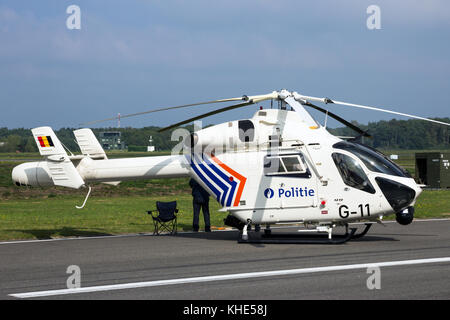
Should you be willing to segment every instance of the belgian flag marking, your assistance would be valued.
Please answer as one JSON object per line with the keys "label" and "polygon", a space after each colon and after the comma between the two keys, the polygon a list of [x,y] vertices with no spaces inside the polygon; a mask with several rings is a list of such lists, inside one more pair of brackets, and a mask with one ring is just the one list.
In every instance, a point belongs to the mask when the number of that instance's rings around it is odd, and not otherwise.
{"label": "belgian flag marking", "polygon": [[47,147],[54,147],[53,141],[52,140],[50,136],[38,136],[38,140],[40,144],[40,146],[44,148]]}

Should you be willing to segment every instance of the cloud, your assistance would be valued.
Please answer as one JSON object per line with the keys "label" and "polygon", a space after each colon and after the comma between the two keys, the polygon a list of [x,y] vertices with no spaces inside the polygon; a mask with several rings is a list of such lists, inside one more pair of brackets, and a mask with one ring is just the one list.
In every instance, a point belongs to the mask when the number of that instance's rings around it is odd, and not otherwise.
{"label": "cloud", "polygon": [[[128,108],[155,104],[162,105],[200,99],[203,94],[210,97],[244,93],[255,94],[285,87],[314,95],[348,93],[357,93],[360,102],[383,101],[386,95],[398,91],[411,97],[418,87],[425,86],[422,90],[429,96],[436,96],[437,87],[442,93],[435,105],[450,99],[447,75],[450,70],[450,46],[444,39],[449,37],[450,3],[438,0],[422,1],[353,0],[308,2],[256,0],[238,1],[169,1],[165,0],[113,2],[79,0],[82,17],[81,30],[67,30],[65,22],[68,16],[65,11],[67,4],[43,2],[24,4],[10,2],[0,6],[0,86],[12,88],[7,98],[0,96],[0,104],[21,105],[26,111],[34,102],[44,108],[56,110],[63,103],[72,120],[81,113],[96,113],[101,117]],[[366,8],[371,4],[380,5],[382,17],[382,30],[372,32],[366,28]],[[71,90],[79,93],[79,98],[61,103],[61,99],[72,94]],[[363,99],[365,95],[379,96],[380,100]],[[173,95],[166,103],[167,95]]]}

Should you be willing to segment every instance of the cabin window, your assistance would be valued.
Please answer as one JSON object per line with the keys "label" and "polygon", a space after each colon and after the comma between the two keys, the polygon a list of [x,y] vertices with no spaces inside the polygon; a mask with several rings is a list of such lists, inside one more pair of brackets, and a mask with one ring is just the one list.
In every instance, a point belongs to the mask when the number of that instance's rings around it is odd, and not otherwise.
{"label": "cabin window", "polygon": [[250,120],[240,120],[239,122],[238,120],[239,139],[243,142],[252,142],[254,139],[254,125],[252,121]]}
{"label": "cabin window", "polygon": [[305,171],[300,162],[299,156],[291,156],[287,157],[282,157],[282,161],[287,172],[303,172]]}
{"label": "cabin window", "polygon": [[283,175],[305,177],[309,178],[311,176],[303,157],[303,155],[299,154],[292,154],[290,155],[266,156],[264,160],[264,174],[271,176]]}
{"label": "cabin window", "polygon": [[375,190],[369,180],[367,176],[361,166],[356,160],[349,156],[341,153],[333,153],[332,157],[345,184],[351,187],[370,193],[374,194]]}

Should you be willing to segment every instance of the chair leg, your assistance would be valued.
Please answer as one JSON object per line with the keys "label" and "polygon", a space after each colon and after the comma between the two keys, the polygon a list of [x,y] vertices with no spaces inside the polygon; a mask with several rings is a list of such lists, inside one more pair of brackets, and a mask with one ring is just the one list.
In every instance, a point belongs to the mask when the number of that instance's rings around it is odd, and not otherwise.
{"label": "chair leg", "polygon": [[175,225],[175,220],[172,220],[171,223],[171,232],[170,232],[173,236],[176,232]]}
{"label": "chair leg", "polygon": [[177,234],[177,220],[175,219],[169,222],[162,222],[154,221],[154,230],[153,235],[160,235],[162,231],[168,232],[170,234]]}
{"label": "chair leg", "polygon": [[154,221],[154,230],[153,235],[159,235],[159,233],[158,222]]}
{"label": "chair leg", "polygon": [[163,230],[171,234],[172,232],[171,228],[171,224],[162,222],[160,225],[160,231],[164,231]]}

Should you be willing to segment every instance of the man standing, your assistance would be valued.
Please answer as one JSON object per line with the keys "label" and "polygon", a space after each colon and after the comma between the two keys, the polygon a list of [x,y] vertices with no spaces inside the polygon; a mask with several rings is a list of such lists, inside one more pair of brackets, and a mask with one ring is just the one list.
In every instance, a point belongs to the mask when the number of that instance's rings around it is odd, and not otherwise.
{"label": "man standing", "polygon": [[200,209],[202,209],[205,225],[205,232],[211,232],[210,225],[209,200],[209,195],[207,191],[202,188],[200,184],[198,184],[195,180],[191,178],[189,184],[192,189],[193,203],[193,228],[194,232],[198,232],[199,228],[199,221]]}

